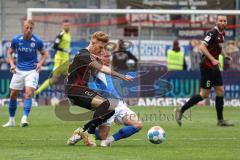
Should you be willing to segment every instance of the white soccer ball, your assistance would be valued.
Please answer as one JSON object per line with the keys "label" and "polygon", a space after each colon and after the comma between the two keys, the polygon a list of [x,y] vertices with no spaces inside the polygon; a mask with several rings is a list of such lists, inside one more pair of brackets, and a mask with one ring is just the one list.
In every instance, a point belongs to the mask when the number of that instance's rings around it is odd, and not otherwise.
{"label": "white soccer ball", "polygon": [[164,129],[162,129],[162,128],[158,126],[154,126],[148,130],[147,137],[150,142],[154,144],[158,144],[162,143],[166,138],[166,135]]}
{"label": "white soccer ball", "polygon": [[54,97],[53,98],[52,97],[50,101],[52,106],[57,106],[59,103],[60,102],[58,98]]}

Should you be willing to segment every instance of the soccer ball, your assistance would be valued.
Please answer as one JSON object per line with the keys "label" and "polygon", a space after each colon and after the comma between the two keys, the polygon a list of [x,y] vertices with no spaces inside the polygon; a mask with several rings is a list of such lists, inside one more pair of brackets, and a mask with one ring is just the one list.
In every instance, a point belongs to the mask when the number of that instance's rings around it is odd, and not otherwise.
{"label": "soccer ball", "polygon": [[55,97],[53,97],[52,99],[51,97],[50,103],[51,101],[51,105],[55,107],[56,106],[59,104],[59,99]]}
{"label": "soccer ball", "polygon": [[149,141],[154,144],[159,144],[163,142],[166,138],[166,136],[165,132],[161,127],[157,126],[154,126],[148,130],[147,136]]}

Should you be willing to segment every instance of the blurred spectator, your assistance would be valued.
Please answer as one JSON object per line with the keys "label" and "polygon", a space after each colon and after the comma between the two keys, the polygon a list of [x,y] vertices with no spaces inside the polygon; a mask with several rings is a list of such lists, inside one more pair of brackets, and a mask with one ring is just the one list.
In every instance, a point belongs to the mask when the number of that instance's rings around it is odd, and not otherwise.
{"label": "blurred spectator", "polygon": [[169,49],[167,52],[167,56],[168,70],[186,70],[187,68],[187,67],[185,59],[184,52],[180,50],[180,48],[178,40],[174,40],[173,43],[172,49]]}
{"label": "blurred spectator", "polygon": [[226,46],[226,50],[225,48],[227,54],[230,54],[234,52],[238,52],[239,50],[237,46],[236,45],[235,41],[228,41]]}
{"label": "blurred spectator", "polygon": [[[232,41],[227,41],[226,46],[224,52],[226,52],[227,55],[233,56],[234,53],[238,53],[237,54],[237,57],[236,56],[235,55],[235,59],[238,57],[239,57],[239,50],[236,44],[237,44],[237,42],[230,40]],[[222,58],[223,60],[224,67],[223,70],[227,70],[231,69],[231,65],[234,66],[238,66],[240,65],[239,62],[234,61],[236,60],[230,61],[226,60]]]}
{"label": "blurred spectator", "polygon": [[239,40],[237,41],[236,42],[236,46],[240,52],[240,40]]}
{"label": "blurred spectator", "polygon": [[240,68],[240,41],[229,41],[226,43],[225,50],[226,54],[227,54],[232,57],[232,61],[226,61],[225,59],[224,64],[224,70],[238,70],[239,72]]}
{"label": "blurred spectator", "polygon": [[137,68],[137,64],[138,60],[130,51],[126,50],[132,46],[132,43],[127,41],[121,40],[121,38],[118,42],[118,46],[117,51],[113,52],[112,55],[113,55],[112,60],[112,66],[114,70],[119,71],[123,71],[136,70]]}
{"label": "blurred spectator", "polygon": [[9,70],[10,68],[10,67],[6,58],[2,55],[0,55],[0,70]]}
{"label": "blurred spectator", "polygon": [[194,71],[195,70],[199,70],[199,66],[201,61],[201,55],[198,48],[201,43],[201,41],[197,40],[194,40],[190,41],[191,48],[189,56],[190,56],[190,62],[191,66],[190,70]]}
{"label": "blurred spectator", "polygon": [[0,68],[2,71],[2,65],[4,62],[3,56],[1,54],[0,57]]}

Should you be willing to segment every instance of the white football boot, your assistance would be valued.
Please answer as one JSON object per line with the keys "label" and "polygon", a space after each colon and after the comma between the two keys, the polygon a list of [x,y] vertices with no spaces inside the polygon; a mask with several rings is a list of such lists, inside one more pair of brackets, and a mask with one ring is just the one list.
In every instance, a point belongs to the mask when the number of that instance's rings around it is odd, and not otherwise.
{"label": "white football boot", "polygon": [[81,128],[77,128],[73,133],[73,135],[68,139],[67,144],[70,145],[74,145],[82,139],[80,135],[80,132]]}
{"label": "white football boot", "polygon": [[25,116],[24,115],[21,119],[20,126],[23,127],[28,127],[29,125],[27,121],[27,117]]}
{"label": "white football boot", "polygon": [[8,122],[1,126],[4,127],[14,127],[15,125],[15,119],[11,117],[10,117]]}
{"label": "white football boot", "polygon": [[111,135],[111,137],[107,137],[107,139],[106,140],[102,140],[100,144],[100,146],[104,147],[108,147],[111,146],[114,141],[114,139]]}

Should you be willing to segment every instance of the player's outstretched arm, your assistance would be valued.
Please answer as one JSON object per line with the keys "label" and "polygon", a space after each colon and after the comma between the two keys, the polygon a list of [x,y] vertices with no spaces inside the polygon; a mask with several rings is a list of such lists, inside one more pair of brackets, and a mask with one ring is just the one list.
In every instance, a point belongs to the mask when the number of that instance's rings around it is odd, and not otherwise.
{"label": "player's outstretched arm", "polygon": [[37,64],[36,66],[36,70],[38,73],[41,69],[41,67],[48,57],[48,52],[44,51],[46,50],[41,50],[43,51],[40,51],[41,56],[42,55],[40,60]]}
{"label": "player's outstretched arm", "polygon": [[133,78],[132,77],[128,75],[124,75],[117,72],[113,70],[109,67],[105,65],[100,64],[96,62],[94,62],[89,65],[91,66],[99,71],[104,73],[107,74],[117,77],[126,81],[131,81]]}
{"label": "player's outstretched arm", "polygon": [[10,64],[10,72],[14,73],[15,75],[16,71],[16,65],[14,63],[14,59],[12,55],[14,52],[15,51],[11,48],[9,48],[7,53],[8,55],[8,60]]}
{"label": "player's outstretched arm", "polygon": [[204,55],[211,61],[213,65],[218,65],[219,63],[219,61],[212,56],[209,52],[205,44],[203,42],[199,47],[200,52]]}

